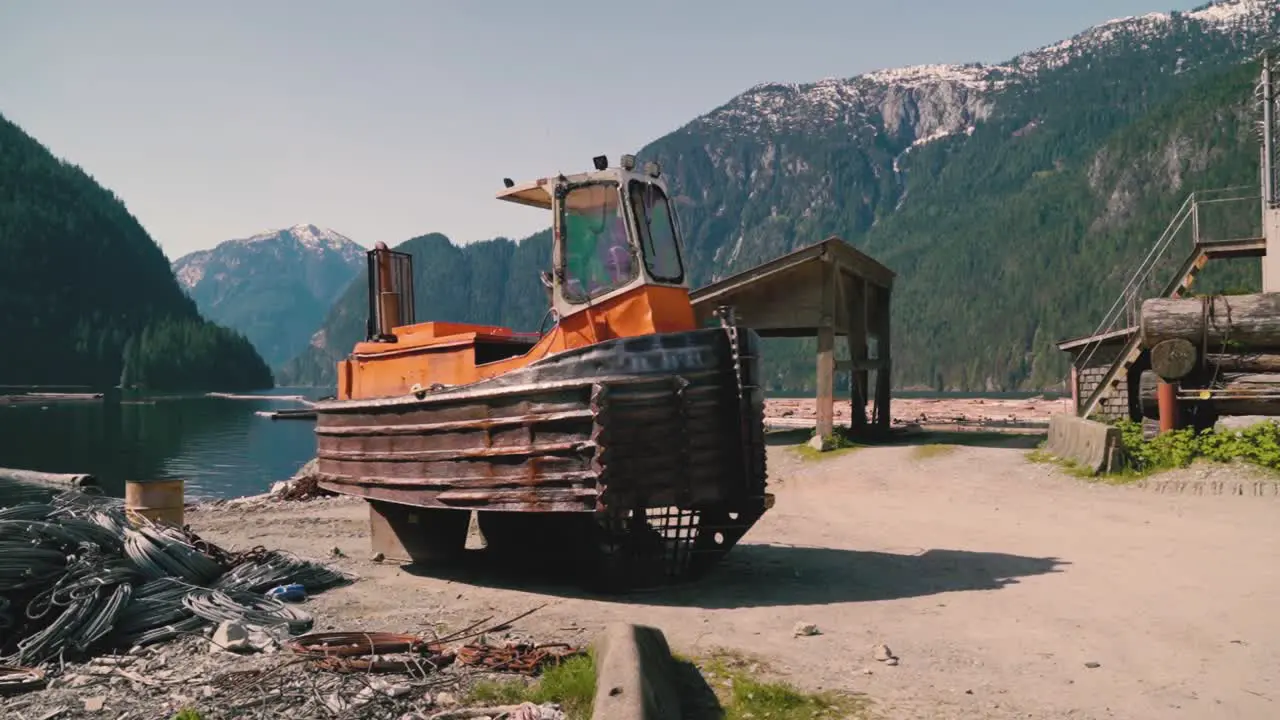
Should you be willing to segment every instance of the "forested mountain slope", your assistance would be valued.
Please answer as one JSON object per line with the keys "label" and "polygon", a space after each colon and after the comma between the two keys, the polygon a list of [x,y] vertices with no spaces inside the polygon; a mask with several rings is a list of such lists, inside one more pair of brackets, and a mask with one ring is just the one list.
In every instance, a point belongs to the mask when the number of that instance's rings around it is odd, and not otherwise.
{"label": "forested mountain slope", "polygon": [[366,254],[361,246],[339,233],[311,225],[300,225],[222,242],[213,248],[192,253],[175,260],[172,268],[181,286],[196,303],[203,317],[244,334],[271,367],[278,367],[303,351],[328,311],[363,266]]}
{"label": "forested mountain slope", "polygon": [[109,387],[121,382],[143,384],[154,390],[238,390],[271,387],[272,373],[242,335],[205,321],[177,284],[167,259],[122,202],[79,168],[59,160],[17,126],[0,115],[0,336],[5,351],[0,352],[0,385],[63,384]]}

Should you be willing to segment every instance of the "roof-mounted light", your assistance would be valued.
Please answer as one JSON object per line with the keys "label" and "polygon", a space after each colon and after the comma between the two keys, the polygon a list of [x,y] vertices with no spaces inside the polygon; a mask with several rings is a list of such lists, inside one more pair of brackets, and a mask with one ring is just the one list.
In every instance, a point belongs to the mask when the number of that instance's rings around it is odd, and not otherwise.
{"label": "roof-mounted light", "polygon": [[514,181],[510,178],[503,178],[503,184],[505,188],[510,188],[514,186]]}
{"label": "roof-mounted light", "polygon": [[656,178],[661,174],[661,170],[660,165],[656,162],[650,161],[645,164],[645,173],[651,177]]}
{"label": "roof-mounted light", "polygon": [[633,170],[636,163],[635,155],[625,154],[622,155],[620,160],[621,166],[624,170],[629,171]]}
{"label": "roof-mounted light", "polygon": [[608,161],[606,155],[601,155],[593,158],[593,162],[594,168],[598,171],[602,171],[608,168]]}

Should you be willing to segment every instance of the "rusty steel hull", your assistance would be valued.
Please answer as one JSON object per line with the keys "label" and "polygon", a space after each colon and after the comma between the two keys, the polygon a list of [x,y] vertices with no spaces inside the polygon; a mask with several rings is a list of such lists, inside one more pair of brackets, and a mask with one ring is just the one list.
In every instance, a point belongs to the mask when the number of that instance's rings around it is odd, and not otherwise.
{"label": "rusty steel hull", "polygon": [[643,508],[714,509],[717,515],[728,512],[748,526],[764,511],[766,477],[763,438],[763,397],[758,385],[758,338],[752,330],[729,327],[619,339],[561,353],[499,377],[464,386],[394,398],[321,402],[315,406],[319,481],[327,489],[386,503],[424,508],[529,513],[588,513],[618,517]]}

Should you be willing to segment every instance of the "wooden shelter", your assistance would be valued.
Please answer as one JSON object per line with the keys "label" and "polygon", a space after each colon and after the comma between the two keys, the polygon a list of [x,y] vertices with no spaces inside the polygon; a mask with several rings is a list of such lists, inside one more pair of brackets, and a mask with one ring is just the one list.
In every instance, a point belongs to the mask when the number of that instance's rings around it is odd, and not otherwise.
{"label": "wooden shelter", "polygon": [[[851,372],[851,431],[858,434],[871,428],[888,429],[890,422],[890,301],[895,273],[835,236],[696,290],[690,295],[699,324],[712,323],[717,306],[732,306],[740,325],[752,328],[763,337],[817,337],[816,371],[817,434],[829,438],[834,428],[834,372]],[[846,337],[850,360],[836,362],[835,336]],[[873,415],[868,419],[865,405],[874,397]]]}

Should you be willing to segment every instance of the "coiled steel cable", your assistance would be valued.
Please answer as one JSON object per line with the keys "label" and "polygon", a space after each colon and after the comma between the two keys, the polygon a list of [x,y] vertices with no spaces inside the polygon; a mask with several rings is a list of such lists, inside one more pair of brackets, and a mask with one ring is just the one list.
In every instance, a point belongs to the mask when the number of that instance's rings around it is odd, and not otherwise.
{"label": "coiled steel cable", "polygon": [[8,594],[32,588],[41,587],[54,580],[66,570],[66,555],[61,551],[54,549],[34,547],[29,543],[19,543],[0,542],[0,593]]}
{"label": "coiled steel cable", "polygon": [[73,647],[82,652],[90,651],[96,643],[106,637],[130,601],[133,589],[131,585],[121,584],[115,586],[114,590],[96,603],[95,611],[77,632],[72,643]]}
{"label": "coiled steel cable", "polygon": [[309,613],[275,599],[245,592],[227,592],[205,589],[194,589],[183,598],[183,604],[196,615],[214,623],[228,621],[263,627],[286,626],[291,634],[296,635],[308,631],[314,622]]}
{"label": "coiled steel cable", "polygon": [[55,506],[45,503],[30,503],[0,509],[0,521],[9,520],[35,520],[47,518],[55,510]]}
{"label": "coiled steel cable", "polygon": [[261,594],[277,585],[300,583],[311,593],[349,582],[352,578],[342,572],[283,553],[257,548],[245,553],[229,553],[187,531],[127,517],[120,502],[70,491],[47,503],[0,508],[0,629],[19,628],[18,633],[0,633],[0,661],[35,665],[66,655],[87,655],[100,648],[125,648],[163,642],[226,619],[264,627],[285,626],[292,635],[307,631],[314,622],[307,612]]}
{"label": "coiled steel cable", "polygon": [[38,665],[59,655],[65,647],[65,640],[72,635],[81,627],[94,609],[94,603],[82,602],[67,607],[48,625],[41,630],[19,641],[16,654],[7,661],[15,665]]}
{"label": "coiled steel cable", "polygon": [[131,602],[117,619],[113,633],[117,646],[126,646],[150,644],[141,640],[157,630],[187,622],[194,618],[197,622],[191,629],[199,629],[206,622],[196,616],[181,602],[192,587],[174,578],[168,577],[141,585],[135,591]]}
{"label": "coiled steel cable", "polygon": [[290,583],[301,584],[310,594],[351,582],[350,576],[328,567],[302,559],[284,552],[267,551],[254,554],[238,564],[224,575],[212,586],[216,589],[227,591],[241,591],[261,593],[279,585]]}

